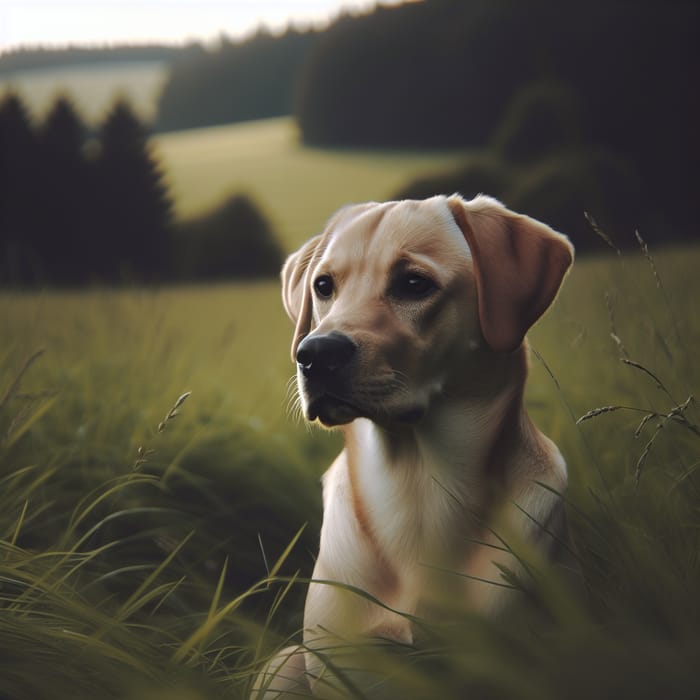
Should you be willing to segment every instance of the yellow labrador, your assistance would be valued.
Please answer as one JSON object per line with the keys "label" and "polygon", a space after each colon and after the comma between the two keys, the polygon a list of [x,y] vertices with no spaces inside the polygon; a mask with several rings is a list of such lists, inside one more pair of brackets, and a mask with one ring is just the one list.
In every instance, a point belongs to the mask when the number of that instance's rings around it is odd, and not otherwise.
{"label": "yellow labrador", "polygon": [[[365,204],[344,208],[333,217],[326,230],[288,258],[282,273],[284,307],[296,326],[292,347],[302,408],[308,420],[342,429],[346,447],[323,476],[324,515],[319,552],[305,607],[304,648],[284,650],[259,677],[253,697],[280,698],[306,693],[335,698],[331,668],[343,667],[337,642],[380,637],[411,644],[417,636],[410,617],[435,618],[447,596],[490,615],[502,605],[509,588],[489,582],[502,582],[499,566],[518,567],[492,533],[495,521],[505,522],[544,551],[553,543],[552,533],[562,515],[559,494],[566,488],[566,467],[558,448],[533,425],[522,404],[528,366],[526,332],[551,304],[574,257],[569,240],[536,220],[511,212],[494,199],[482,195],[468,202],[456,195],[425,200]],[[369,593],[381,606],[354,592],[353,587]],[[325,654],[333,663],[322,663]]]}

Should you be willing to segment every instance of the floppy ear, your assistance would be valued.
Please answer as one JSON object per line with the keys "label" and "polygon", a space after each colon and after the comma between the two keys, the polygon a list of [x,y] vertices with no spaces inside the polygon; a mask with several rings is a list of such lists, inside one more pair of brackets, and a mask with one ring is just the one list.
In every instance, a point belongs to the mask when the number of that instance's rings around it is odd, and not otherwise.
{"label": "floppy ear", "polygon": [[573,260],[574,250],[567,238],[540,222],[528,217],[514,213],[492,198],[479,196],[468,202],[455,194],[447,200],[455,220],[464,234],[472,253],[477,290],[479,319],[484,337],[490,347],[498,352],[511,352],[519,347],[527,331],[552,303]]}
{"label": "floppy ear", "polygon": [[289,256],[285,262],[281,271],[282,291],[282,299],[285,310],[296,326],[291,352],[293,361],[296,361],[296,350],[299,343],[310,331],[312,318],[312,305],[309,276],[312,263],[320,253],[320,244],[324,235],[319,234],[308,241],[297,251]]}

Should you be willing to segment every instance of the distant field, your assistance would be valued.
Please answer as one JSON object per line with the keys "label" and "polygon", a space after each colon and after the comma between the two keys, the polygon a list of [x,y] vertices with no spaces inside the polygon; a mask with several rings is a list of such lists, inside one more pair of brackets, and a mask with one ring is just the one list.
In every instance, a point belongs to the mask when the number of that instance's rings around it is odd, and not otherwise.
{"label": "distant field", "polygon": [[116,96],[127,95],[141,119],[151,120],[155,114],[159,91],[167,75],[167,65],[161,62],[132,62],[86,65],[48,69],[19,71],[9,75],[0,76],[0,96],[6,91],[12,89],[20,92],[35,117],[41,119],[57,94],[69,94],[74,100],[83,118],[92,125],[100,121]]}
{"label": "distant field", "polygon": [[361,201],[386,199],[415,176],[446,169],[464,161],[465,153],[460,151],[424,152],[393,152],[313,149],[301,145],[293,118],[280,118],[236,125],[175,132],[154,138],[155,151],[164,166],[179,216],[186,217],[216,204],[229,193],[244,192],[250,194],[262,208],[289,249],[321,229],[333,211],[344,204]]}

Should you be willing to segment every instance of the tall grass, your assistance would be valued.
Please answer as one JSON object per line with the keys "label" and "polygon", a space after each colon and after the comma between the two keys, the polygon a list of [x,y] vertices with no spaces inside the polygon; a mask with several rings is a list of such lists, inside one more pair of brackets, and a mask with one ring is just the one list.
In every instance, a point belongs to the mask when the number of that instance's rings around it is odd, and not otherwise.
{"label": "tall grass", "polygon": [[[11,295],[0,298],[0,329],[6,342],[0,351],[0,698],[244,698],[262,661],[298,635],[306,580],[311,573],[320,518],[319,475],[339,445],[332,435],[309,433],[285,415],[285,386],[292,369],[288,357],[289,326],[280,309],[276,284],[170,290]],[[572,485],[566,496],[574,550],[582,575],[582,587],[570,589],[555,570],[535,562],[529,602],[494,622],[455,608],[448,624],[425,627],[426,643],[418,649],[379,647],[357,651],[361,665],[391,679],[390,698],[691,698],[700,695],[700,474],[697,348],[700,322],[694,308],[700,250],[685,249],[624,255],[578,263],[554,309],[530,335],[534,352],[527,401],[536,422],[559,444],[569,464]]]}
{"label": "tall grass", "polygon": [[[253,300],[264,315],[268,299],[278,306],[278,290],[250,287],[154,292],[95,292],[91,294],[7,295],[1,300],[4,346],[0,384],[0,535],[3,543],[0,558],[0,698],[121,697],[145,685],[188,687],[188,672],[201,697],[217,696],[220,678],[236,686],[231,660],[256,642],[254,620],[264,618],[277,592],[262,582],[295,533],[307,522],[312,525],[288,560],[289,571],[310,570],[315,539],[310,530],[318,527],[317,475],[305,467],[306,456],[317,448],[292,442],[274,421],[256,419],[256,413],[282,401],[268,388],[271,372],[283,399],[287,371],[268,358],[288,351],[257,331],[248,309]],[[218,623],[181,658],[175,656],[202,625],[214,618]],[[281,625],[298,626],[302,590],[284,613]],[[254,373],[249,338],[256,338],[260,368]],[[280,491],[269,504],[267,494],[272,488]],[[186,390],[192,397],[174,408]],[[217,690],[201,695],[209,684]],[[244,401],[256,408],[246,412]]]}

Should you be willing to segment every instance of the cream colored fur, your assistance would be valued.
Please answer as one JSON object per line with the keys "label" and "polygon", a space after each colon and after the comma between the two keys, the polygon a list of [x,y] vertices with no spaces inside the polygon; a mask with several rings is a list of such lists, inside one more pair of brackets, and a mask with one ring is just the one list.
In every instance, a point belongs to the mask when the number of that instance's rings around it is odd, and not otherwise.
{"label": "cream colored fur", "polygon": [[[300,363],[298,377],[301,404],[306,415],[343,431],[346,447],[323,476],[324,517],[317,560],[304,611],[304,647],[287,649],[259,676],[253,698],[298,697],[298,692],[336,698],[333,675],[320,659],[328,650],[334,666],[342,668],[345,658],[339,644],[378,636],[410,644],[421,642],[410,616],[438,619],[446,601],[458,601],[475,610],[494,615],[510,595],[503,583],[498,564],[517,570],[517,562],[501,549],[492,531],[496,526],[529,540],[545,551],[548,546],[537,523],[546,523],[559,504],[556,495],[538,484],[543,482],[559,493],[566,488],[566,466],[556,446],[531,423],[522,404],[528,365],[525,333],[552,302],[574,257],[567,239],[536,220],[510,212],[494,199],[481,196],[469,202],[455,196],[425,200],[366,204],[342,209],[324,231],[289,258],[282,273],[284,306],[296,325],[292,351],[294,359],[303,339],[341,333],[357,347],[351,361],[330,377],[329,393],[307,378]],[[425,296],[396,293],[410,274],[434,285]],[[326,299],[313,290],[321,275],[332,280],[333,295]],[[329,580],[361,589],[385,604],[380,606]]]}

